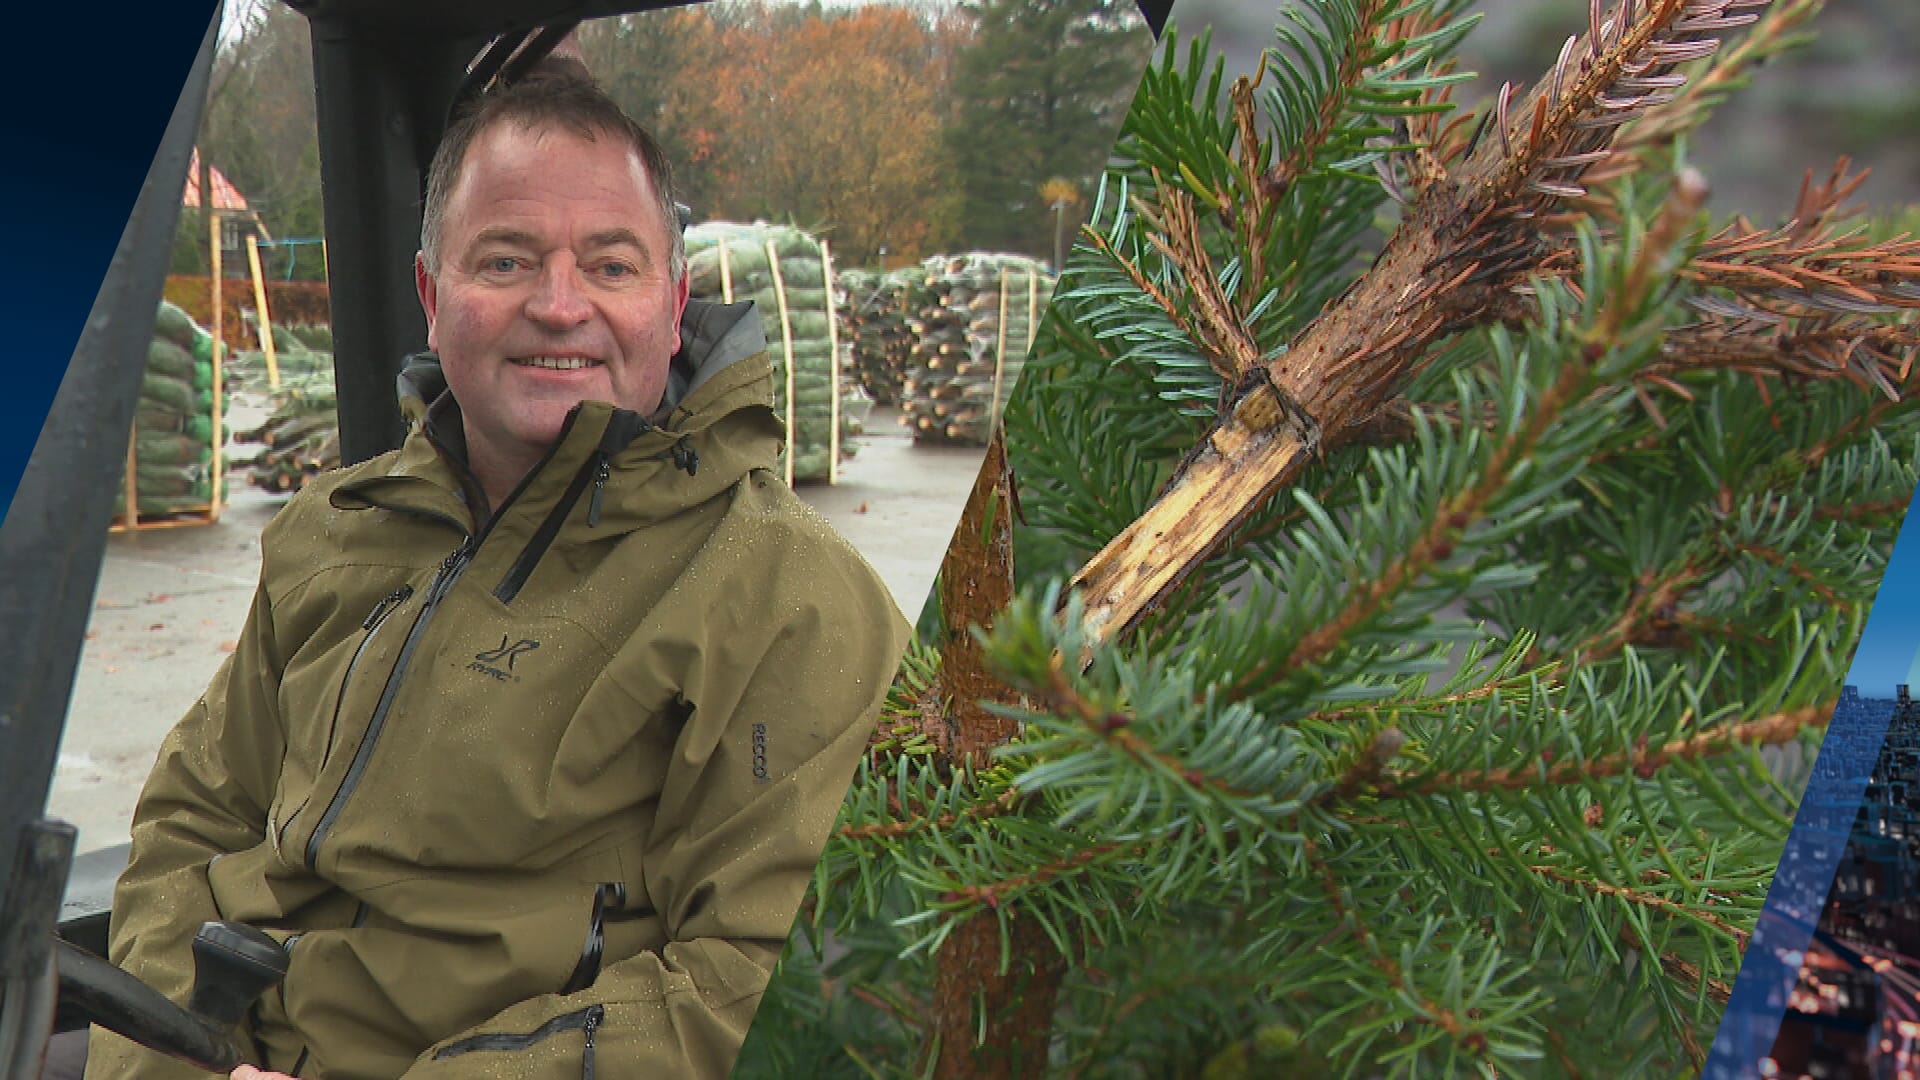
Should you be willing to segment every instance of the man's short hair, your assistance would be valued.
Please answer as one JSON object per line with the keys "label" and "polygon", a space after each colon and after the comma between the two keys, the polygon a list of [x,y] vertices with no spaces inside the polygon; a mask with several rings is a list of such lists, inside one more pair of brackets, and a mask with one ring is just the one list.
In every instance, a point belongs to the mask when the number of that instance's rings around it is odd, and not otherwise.
{"label": "man's short hair", "polygon": [[440,233],[448,200],[463,170],[467,153],[480,134],[502,123],[514,123],[524,130],[563,129],[592,141],[605,134],[625,142],[639,157],[650,180],[661,217],[670,237],[669,273],[672,281],[679,281],[686,269],[685,243],[677,211],[671,165],[657,139],[634,121],[591,79],[564,65],[546,64],[522,80],[488,92],[456,118],[442,138],[429,169],[421,232],[421,248],[429,273],[438,273]]}

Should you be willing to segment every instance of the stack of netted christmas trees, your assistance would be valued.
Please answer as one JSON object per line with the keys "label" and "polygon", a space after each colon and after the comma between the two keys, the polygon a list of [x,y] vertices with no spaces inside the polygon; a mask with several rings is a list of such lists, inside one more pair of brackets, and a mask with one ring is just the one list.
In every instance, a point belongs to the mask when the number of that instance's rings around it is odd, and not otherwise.
{"label": "stack of netted christmas trees", "polygon": [[[268,326],[275,346],[274,371],[283,381],[290,377],[296,381],[312,376],[333,377],[332,342],[331,327],[325,324],[289,326],[274,322]],[[262,348],[235,348],[227,364],[228,379],[234,392],[271,394],[273,390],[266,354]],[[243,344],[258,342],[257,326],[251,324],[244,328]]]}
{"label": "stack of netted christmas trees", "polygon": [[977,254],[932,257],[921,266],[921,290],[909,299],[919,304],[906,321],[914,339],[902,385],[902,422],[919,442],[984,445],[996,418],[1003,410],[1052,293],[1053,279],[1038,262],[1024,256]]}
{"label": "stack of netted christmas trees", "polygon": [[838,338],[826,256],[818,240],[794,227],[707,222],[686,231],[690,295],[700,299],[756,302],[776,369],[774,384],[776,414],[789,423],[793,447],[791,468],[795,480],[829,477],[834,417],[840,417],[842,454],[849,450],[844,440],[857,432],[845,399],[835,402],[835,396],[857,391],[857,381],[836,377],[834,354]]}
{"label": "stack of netted christmas trees", "polygon": [[320,473],[340,466],[340,444],[334,371],[329,368],[283,376],[279,387],[272,392],[273,413],[260,427],[239,434],[240,441],[265,444],[249,469],[251,481],[260,488],[277,493],[296,491]]}
{"label": "stack of netted christmas trees", "polygon": [[847,270],[840,275],[840,313],[845,337],[850,343],[851,366],[875,404],[890,405],[900,404],[916,340],[908,319],[926,304],[925,271],[918,266],[882,273],[864,270]]}
{"label": "stack of netted christmas trees", "polygon": [[[214,499],[216,388],[212,338],[183,309],[164,301],[158,312],[135,419],[129,465],[135,469],[136,510],[139,517],[158,517],[211,510]],[[116,516],[126,516],[124,482],[116,503]]]}

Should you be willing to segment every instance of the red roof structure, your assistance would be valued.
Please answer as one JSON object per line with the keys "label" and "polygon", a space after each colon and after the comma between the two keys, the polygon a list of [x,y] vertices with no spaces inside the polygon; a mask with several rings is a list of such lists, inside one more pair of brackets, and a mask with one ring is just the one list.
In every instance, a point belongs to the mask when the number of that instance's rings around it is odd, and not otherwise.
{"label": "red roof structure", "polygon": [[[245,198],[217,168],[209,168],[215,210],[249,211],[250,207]],[[200,165],[196,146],[190,158],[182,201],[183,207],[197,207],[201,205],[199,189]]]}

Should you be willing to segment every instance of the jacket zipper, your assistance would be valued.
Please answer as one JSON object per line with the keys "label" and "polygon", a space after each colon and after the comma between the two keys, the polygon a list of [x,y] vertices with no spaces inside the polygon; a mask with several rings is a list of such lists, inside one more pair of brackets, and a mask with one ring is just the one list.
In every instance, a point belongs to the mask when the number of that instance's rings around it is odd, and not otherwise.
{"label": "jacket zipper", "polygon": [[610,476],[610,459],[603,449],[597,456],[593,485],[593,493],[590,499],[587,523],[589,527],[597,526],[600,519],[605,488]]}
{"label": "jacket zipper", "polygon": [[[304,853],[308,869],[316,868],[320,848],[364,772],[419,641],[439,604],[505,513],[550,463],[571,431],[581,412],[577,404],[567,415],[551,447],[498,507],[493,510],[475,535],[470,535],[443,561],[428,589],[388,677],[348,770],[309,839]],[[585,487],[585,468],[570,485],[561,507],[571,507]],[[442,514],[408,508],[387,507],[392,511],[414,514],[464,527]],[[529,552],[523,552],[508,577],[512,577],[522,563],[528,563],[526,573],[531,574]],[[529,548],[538,543],[543,553],[545,545],[537,534]],[[433,439],[443,454],[449,452]],[[610,434],[603,432],[603,444]],[[369,505],[382,505],[367,499]]]}
{"label": "jacket zipper", "polygon": [[477,546],[473,537],[467,537],[442,563],[426,591],[424,599],[385,683],[366,731],[362,737],[346,774],[309,839],[305,852],[307,868],[315,868],[322,842],[336,821],[348,797],[363,775],[414,652],[437,607],[472,557]]}
{"label": "jacket zipper", "polygon": [[[525,583],[560,531],[565,519],[576,505],[590,482],[599,474],[606,460],[604,451],[597,451],[584,466],[577,472],[557,503],[542,522],[495,589],[493,596],[503,604],[510,604]],[[590,518],[597,518],[597,505],[590,507]]]}
{"label": "jacket zipper", "polygon": [[563,996],[589,988],[596,981],[601,967],[604,948],[604,926],[610,911],[617,911],[625,906],[627,894],[623,883],[601,883],[596,889],[592,905],[587,935],[576,968],[560,992]]}
{"label": "jacket zipper", "polygon": [[594,1080],[595,1064],[595,1033],[604,1015],[602,1006],[596,1005],[589,1008],[583,1032],[582,1080]]}
{"label": "jacket zipper", "polygon": [[[656,429],[650,421],[631,411],[616,410],[601,433],[597,448],[575,475],[560,499],[541,524],[493,592],[502,605],[511,603],[546,553],[589,484],[593,487],[587,514],[587,527],[597,527],[601,517],[606,487],[610,479],[612,458],[640,435]],[[681,441],[672,455],[677,464],[682,461]],[[683,465],[691,475],[693,468]]]}
{"label": "jacket zipper", "polygon": [[557,1033],[575,1030],[583,1031],[582,1079],[592,1080],[595,1072],[595,1034],[604,1018],[604,1005],[594,1004],[574,1012],[555,1017],[526,1034],[484,1034],[467,1037],[443,1047],[434,1054],[433,1060],[442,1060],[477,1051],[514,1051],[525,1050]]}
{"label": "jacket zipper", "polygon": [[[338,731],[341,709],[352,674],[368,645],[386,618],[413,594],[413,586],[404,584],[377,603],[361,625],[365,633],[356,648],[342,677],[331,724],[320,760],[320,769],[331,758],[334,738]],[[284,844],[287,833],[307,803],[303,800],[279,826],[276,848]]]}
{"label": "jacket zipper", "polygon": [[322,766],[331,757],[334,739],[337,734],[341,710],[352,674],[366,648],[386,618],[402,604],[412,596],[414,590],[412,584],[403,584],[379,602],[361,625],[366,632],[355,651],[341,679],[332,722],[329,729],[326,750],[322,757]]}

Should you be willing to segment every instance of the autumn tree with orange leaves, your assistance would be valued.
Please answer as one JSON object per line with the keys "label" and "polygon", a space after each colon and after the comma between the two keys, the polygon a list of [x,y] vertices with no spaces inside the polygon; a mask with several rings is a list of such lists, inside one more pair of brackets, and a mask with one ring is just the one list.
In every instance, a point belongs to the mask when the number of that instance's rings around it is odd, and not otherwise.
{"label": "autumn tree with orange leaves", "polygon": [[956,239],[957,211],[943,145],[948,77],[956,49],[966,42],[965,25],[900,7],[873,5],[836,13],[757,3],[621,17],[589,24],[581,33],[587,60],[622,104],[659,133],[682,171],[684,195],[700,217],[797,223],[832,239],[838,261],[849,265],[872,260],[882,249],[908,256],[929,253]]}

